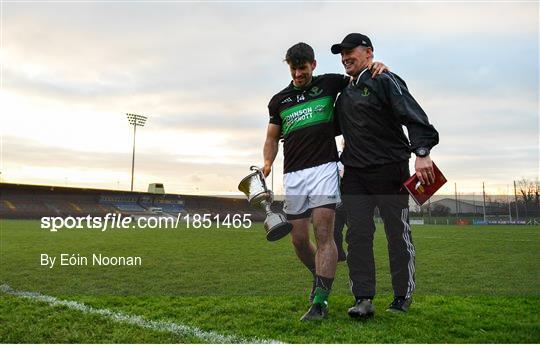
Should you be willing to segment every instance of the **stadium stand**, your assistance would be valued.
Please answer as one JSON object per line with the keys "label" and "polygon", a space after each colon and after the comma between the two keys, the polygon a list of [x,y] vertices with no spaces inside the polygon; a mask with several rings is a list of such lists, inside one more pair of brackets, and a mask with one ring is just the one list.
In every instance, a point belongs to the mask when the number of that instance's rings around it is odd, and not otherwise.
{"label": "stadium stand", "polygon": [[[103,216],[109,213],[118,213],[138,215],[145,215],[154,214],[156,209],[163,213],[175,216],[179,213],[193,213],[217,215],[236,214],[251,214],[252,221],[262,221],[265,216],[264,212],[251,208],[245,198],[216,197],[204,196],[169,194],[156,194],[141,192],[133,192],[80,188],[70,188],[66,187],[0,183],[0,218],[39,218],[45,216]],[[276,208],[280,207],[279,203],[274,203]]]}
{"label": "stadium stand", "polygon": [[118,211],[129,213],[138,213],[145,212],[147,208],[145,208],[138,203],[139,197],[137,194],[129,195],[131,194],[124,193],[120,194],[104,194],[99,197],[99,203],[103,205],[107,205],[115,207]]}

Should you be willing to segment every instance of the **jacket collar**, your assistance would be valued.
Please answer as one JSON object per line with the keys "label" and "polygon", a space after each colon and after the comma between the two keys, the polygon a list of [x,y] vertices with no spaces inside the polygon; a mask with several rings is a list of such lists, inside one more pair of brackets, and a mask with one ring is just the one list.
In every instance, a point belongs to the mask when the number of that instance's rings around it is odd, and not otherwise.
{"label": "jacket collar", "polygon": [[368,66],[361,71],[359,75],[356,79],[352,81],[352,85],[356,86],[359,83],[369,78],[370,76]]}

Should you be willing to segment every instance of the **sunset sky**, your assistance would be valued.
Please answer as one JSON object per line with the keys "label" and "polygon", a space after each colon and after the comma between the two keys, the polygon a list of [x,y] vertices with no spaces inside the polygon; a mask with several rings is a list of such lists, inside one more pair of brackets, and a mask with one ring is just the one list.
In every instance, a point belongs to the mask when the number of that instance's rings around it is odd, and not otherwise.
{"label": "sunset sky", "polygon": [[[315,48],[318,65],[315,73],[344,73],[338,56],[330,54],[330,46],[352,31],[369,35],[374,45],[375,59],[383,62],[404,79],[440,134],[440,144],[433,149],[432,156],[450,181],[442,192],[453,193],[455,182],[462,193],[481,192],[482,180],[493,193],[504,193],[513,180],[539,178],[539,2],[504,3],[400,2],[222,2],[29,2],[3,1],[1,5],[0,178],[4,182],[130,190],[133,129],[128,124],[125,112],[148,115],[146,126],[137,130],[135,190],[144,191],[151,182],[163,182],[168,193],[224,194],[236,191],[239,180],[249,173],[250,165],[262,165],[262,149],[268,121],[267,104],[271,96],[291,82],[287,66],[283,61],[286,48],[302,40]],[[281,193],[282,149],[275,164],[275,192]]]}

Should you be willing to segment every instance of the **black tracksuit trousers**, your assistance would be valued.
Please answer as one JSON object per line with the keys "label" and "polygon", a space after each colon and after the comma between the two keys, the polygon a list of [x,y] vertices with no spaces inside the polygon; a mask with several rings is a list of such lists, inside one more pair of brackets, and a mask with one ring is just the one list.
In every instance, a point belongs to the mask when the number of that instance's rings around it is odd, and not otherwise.
{"label": "black tracksuit trousers", "polygon": [[343,248],[343,230],[346,224],[347,218],[345,207],[342,205],[337,205],[335,210],[334,231],[334,239],[338,252],[338,258],[341,256],[345,256],[345,252]]}
{"label": "black tracksuit trousers", "polygon": [[375,207],[377,207],[383,220],[388,246],[392,284],[395,296],[411,297],[415,284],[414,276],[415,270],[415,249],[412,241],[409,223],[408,206],[408,194],[402,184],[409,176],[408,160],[401,162],[365,168],[345,167],[342,185],[344,205],[347,213],[347,222],[349,229],[347,234],[348,252],[347,259],[352,293],[357,297],[365,297],[374,296],[376,290],[375,267],[373,252],[373,241],[375,229],[375,225],[373,220]]}

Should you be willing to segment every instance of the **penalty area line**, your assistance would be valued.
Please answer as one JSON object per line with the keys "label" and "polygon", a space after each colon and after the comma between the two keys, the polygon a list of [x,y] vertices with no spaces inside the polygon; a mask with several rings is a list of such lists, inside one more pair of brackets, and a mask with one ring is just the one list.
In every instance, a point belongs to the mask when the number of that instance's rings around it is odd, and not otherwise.
{"label": "penalty area line", "polygon": [[87,314],[98,315],[112,320],[116,322],[132,325],[160,332],[165,332],[185,336],[192,336],[202,340],[207,343],[250,343],[281,344],[281,342],[274,340],[251,338],[247,339],[242,337],[237,336],[223,335],[216,332],[203,330],[197,327],[171,322],[150,320],[138,315],[130,315],[122,312],[114,311],[105,308],[101,309],[93,307],[77,301],[62,300],[55,297],[41,294],[36,292],[20,291],[15,290],[5,283],[0,286],[0,292],[10,295],[35,301],[44,302],[52,306],[62,306]]}

